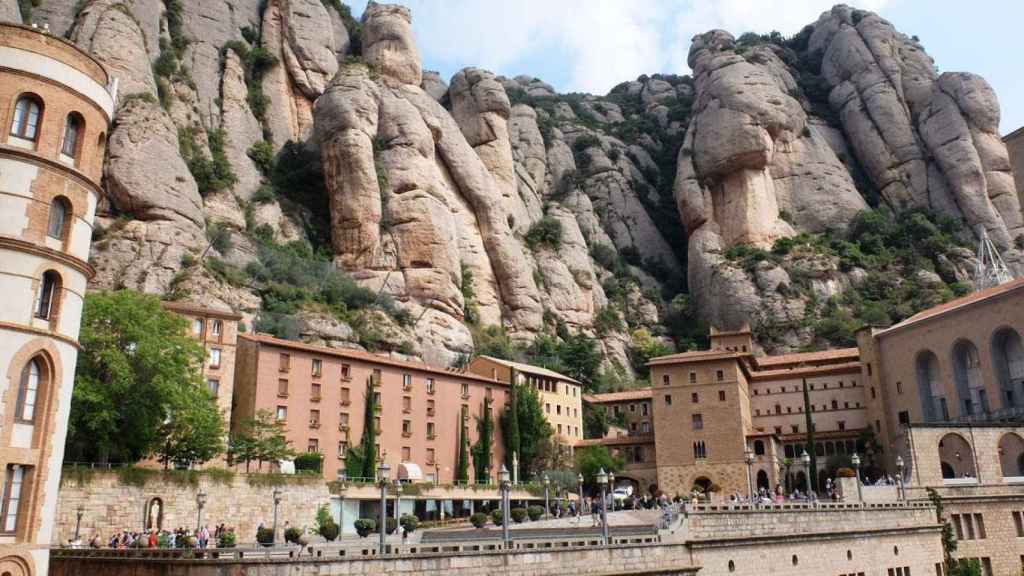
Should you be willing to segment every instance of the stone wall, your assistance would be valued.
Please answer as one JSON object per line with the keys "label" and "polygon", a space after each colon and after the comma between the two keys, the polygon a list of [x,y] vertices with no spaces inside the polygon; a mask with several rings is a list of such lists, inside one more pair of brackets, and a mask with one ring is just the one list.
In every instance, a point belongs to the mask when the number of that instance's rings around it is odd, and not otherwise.
{"label": "stone wall", "polygon": [[[276,487],[260,481],[265,475],[236,474],[219,482],[208,474],[199,474],[195,485],[172,480],[185,477],[177,474],[165,476],[158,472],[151,472],[144,486],[126,484],[117,472],[96,472],[81,482],[65,471],[65,478],[61,486],[52,540],[54,544],[64,543],[73,538],[78,507],[84,508],[79,535],[87,540],[97,531],[105,539],[115,532],[125,530],[140,531],[143,527],[151,501],[156,497],[162,501],[162,527],[169,530],[181,526],[193,530],[197,521],[196,495],[200,489],[208,495],[202,514],[202,523],[211,526],[222,522],[236,529],[240,542],[254,542],[256,528],[261,523],[270,526],[273,520],[273,493]],[[318,478],[303,480],[293,477],[277,487],[282,493],[278,512],[279,528],[287,521],[296,526],[312,526],[318,508],[325,504],[330,505],[333,513],[337,513],[340,496],[349,501],[377,501],[380,492],[372,486],[330,484]],[[402,503],[415,499],[498,500],[496,488],[471,486],[458,488],[417,486],[419,494],[413,496],[409,487]],[[525,490],[515,490],[510,494],[513,500],[536,499]],[[349,509],[343,524],[351,527],[353,510]]]}

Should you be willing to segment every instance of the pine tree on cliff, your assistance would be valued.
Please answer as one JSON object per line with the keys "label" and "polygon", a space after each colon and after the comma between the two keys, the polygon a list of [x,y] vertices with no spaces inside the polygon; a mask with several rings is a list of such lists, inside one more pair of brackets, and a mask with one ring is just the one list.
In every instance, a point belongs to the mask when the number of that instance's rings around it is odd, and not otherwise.
{"label": "pine tree on cliff", "polygon": [[365,410],[364,415],[364,426],[360,446],[363,456],[361,478],[366,479],[375,478],[377,465],[376,430],[375,426],[377,409],[374,380],[371,376],[367,381],[366,391],[364,397]]}
{"label": "pine tree on cliff", "polygon": [[469,453],[468,431],[464,423],[461,412],[458,416],[459,445],[455,479],[457,484],[468,484],[469,480]]}
{"label": "pine tree on cliff", "polygon": [[813,407],[810,402],[809,389],[806,378],[802,379],[805,420],[806,428],[807,427],[805,448],[810,458],[810,463],[807,470],[809,484],[808,485],[809,490],[817,490],[817,461],[815,445],[815,430],[812,415]]}
{"label": "pine tree on cliff", "polygon": [[521,459],[521,446],[520,431],[518,413],[518,391],[519,385],[515,384],[515,375],[513,370],[512,382],[509,401],[503,414],[500,421],[505,452],[506,467],[510,471],[514,471],[514,466],[513,457],[518,454]]}
{"label": "pine tree on cliff", "polygon": [[490,484],[490,469],[492,465],[492,450],[494,425],[491,410],[491,399],[485,397],[482,416],[477,418],[478,441],[473,448],[473,460],[477,484]]}

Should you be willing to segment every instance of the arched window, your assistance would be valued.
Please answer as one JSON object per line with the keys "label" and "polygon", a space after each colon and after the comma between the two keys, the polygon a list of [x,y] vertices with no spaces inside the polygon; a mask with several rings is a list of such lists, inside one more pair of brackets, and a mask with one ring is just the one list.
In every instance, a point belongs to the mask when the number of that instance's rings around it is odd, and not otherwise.
{"label": "arched window", "polygon": [[61,285],[61,280],[59,274],[52,270],[44,272],[40,284],[37,302],[36,316],[37,318],[49,320],[55,317],[58,308]]}
{"label": "arched window", "polygon": [[980,366],[980,357],[976,346],[968,340],[959,340],[953,348],[953,360],[955,383],[959,401],[959,414],[971,415],[988,413],[989,405]]}
{"label": "arched window", "polygon": [[77,112],[72,112],[67,115],[65,123],[62,143],[61,148],[61,154],[73,158],[77,158],[80,145],[84,133],[85,125],[84,117]]}
{"label": "arched window", "polygon": [[57,239],[63,240],[65,236],[65,227],[68,216],[70,212],[70,202],[64,197],[58,196],[51,202],[47,230],[48,236]]}
{"label": "arched window", "polygon": [[765,446],[763,440],[755,440],[753,444],[754,454],[759,456],[765,454]]}
{"label": "arched window", "polygon": [[996,332],[992,340],[992,353],[995,372],[1002,391],[1002,404],[1006,408],[1024,405],[1024,346],[1018,332],[1012,328],[1004,327]]}
{"label": "arched window", "polygon": [[20,422],[31,423],[35,422],[35,411],[37,400],[44,377],[44,370],[39,358],[34,358],[23,368],[17,399],[15,414],[15,419]]}
{"label": "arched window", "polygon": [[929,350],[924,350],[917,355],[916,368],[919,397],[921,402],[924,420],[928,422],[949,420],[949,412],[940,375],[938,359],[934,353]]}
{"label": "arched window", "polygon": [[949,433],[942,437],[938,445],[939,458],[943,479],[966,478],[977,478],[977,473],[975,467],[973,450],[969,442],[959,434]]}
{"label": "arched window", "polygon": [[36,141],[38,137],[38,133],[43,111],[42,99],[34,95],[23,95],[17,100],[14,115],[12,122],[10,135],[29,140]]}

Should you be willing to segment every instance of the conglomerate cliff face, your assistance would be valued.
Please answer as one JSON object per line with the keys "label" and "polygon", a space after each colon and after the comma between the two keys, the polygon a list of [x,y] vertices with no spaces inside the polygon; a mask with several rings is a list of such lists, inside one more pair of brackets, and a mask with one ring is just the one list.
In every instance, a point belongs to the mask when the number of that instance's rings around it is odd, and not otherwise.
{"label": "conglomerate cliff face", "polygon": [[2,0],[0,18],[41,22],[90,51],[120,80],[119,110],[109,141],[100,217],[92,255],[98,288],[125,287],[240,311],[254,328],[337,346],[363,346],[455,365],[473,352],[488,325],[527,345],[543,335],[583,334],[597,342],[608,366],[627,378],[645,359],[640,347],[688,345],[699,320],[731,329],[749,322],[771,348],[786,349],[837,342],[819,326],[839,309],[859,318],[863,288],[870,275],[906,275],[940,297],[968,281],[975,262],[964,247],[936,249],[918,269],[877,256],[850,258],[850,242],[867,247],[861,214],[880,207],[939,215],[961,247],[984,229],[1016,271],[1023,271],[1024,220],[998,129],[999,105],[985,80],[967,73],[939,73],[919,43],[872,13],[837,5],[793,38],[712,31],[694,38],[688,59],[693,76],[653,75],[622,83],[606,95],[559,94],[539,79],[465,68],[446,81],[422,67],[407,7],[370,3],[358,23],[337,0],[41,0],[25,15],[13,0]]}

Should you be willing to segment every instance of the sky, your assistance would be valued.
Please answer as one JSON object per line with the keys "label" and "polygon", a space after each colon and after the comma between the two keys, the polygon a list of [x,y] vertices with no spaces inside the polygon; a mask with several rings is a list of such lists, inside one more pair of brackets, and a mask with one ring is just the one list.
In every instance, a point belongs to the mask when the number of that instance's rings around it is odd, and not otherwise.
{"label": "sky", "polygon": [[[692,36],[719,27],[737,35],[749,31],[761,33],[777,30],[789,37],[838,2],[817,0],[390,0],[409,6],[413,13],[413,27],[425,69],[439,71],[446,81],[462,67],[479,66],[507,76],[525,74],[543,79],[561,92],[577,91],[604,94],[617,84],[643,74],[662,73],[688,74],[686,58]],[[941,71],[968,71],[982,75],[993,86],[1002,106],[1001,133],[1006,134],[1024,125],[1024,63],[1019,48],[1020,26],[1024,19],[1024,0],[845,0],[848,5],[878,12],[904,34],[917,35]],[[366,0],[351,2],[357,18],[365,8]]]}

